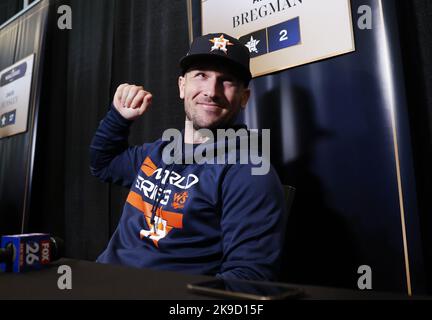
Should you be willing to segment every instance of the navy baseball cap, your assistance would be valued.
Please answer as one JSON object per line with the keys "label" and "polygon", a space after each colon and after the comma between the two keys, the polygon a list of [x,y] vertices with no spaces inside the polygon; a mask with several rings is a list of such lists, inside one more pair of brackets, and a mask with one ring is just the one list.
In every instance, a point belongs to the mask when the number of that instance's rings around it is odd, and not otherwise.
{"label": "navy baseball cap", "polygon": [[195,38],[190,47],[188,54],[180,60],[180,65],[183,75],[194,65],[201,62],[209,62],[218,61],[223,64],[228,66],[229,69],[242,80],[244,81],[246,86],[248,85],[252,77],[250,70],[250,54],[248,48],[235,38],[223,33],[215,33],[205,35]]}

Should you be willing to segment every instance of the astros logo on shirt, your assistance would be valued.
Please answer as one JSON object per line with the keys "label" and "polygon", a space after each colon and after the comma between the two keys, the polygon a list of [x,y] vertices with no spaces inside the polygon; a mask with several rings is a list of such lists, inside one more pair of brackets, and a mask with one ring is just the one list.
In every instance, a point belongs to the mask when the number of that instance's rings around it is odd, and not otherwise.
{"label": "astros logo on shirt", "polygon": [[[183,229],[183,213],[174,212],[162,209],[168,204],[171,197],[172,191],[169,187],[175,187],[183,190],[191,187],[199,181],[198,177],[191,175],[184,177],[177,173],[171,172],[172,175],[165,175],[153,162],[148,156],[142,165],[135,184],[135,190],[131,190],[127,199],[127,203],[139,210],[143,214],[149,228],[149,230],[142,229],[139,235],[141,239],[151,239],[157,248],[159,240],[164,238],[174,229]],[[183,191],[174,194],[171,204],[172,208],[176,209],[183,209],[188,198],[188,191]],[[160,206],[156,209],[156,213],[154,223],[151,222],[153,203],[158,193],[161,197]],[[162,190],[155,182],[147,179],[152,176],[157,180],[161,180],[162,184],[168,184],[162,195],[161,194]]]}

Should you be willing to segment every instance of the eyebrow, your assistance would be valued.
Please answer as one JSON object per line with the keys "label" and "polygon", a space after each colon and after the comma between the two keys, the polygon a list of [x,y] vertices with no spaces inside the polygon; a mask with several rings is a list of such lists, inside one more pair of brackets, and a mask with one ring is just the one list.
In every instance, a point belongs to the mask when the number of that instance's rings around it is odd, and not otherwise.
{"label": "eyebrow", "polygon": [[[218,77],[221,78],[223,80],[237,82],[241,82],[235,75],[229,72],[222,71],[220,76]],[[198,69],[199,68],[189,71],[192,75],[195,75],[199,73],[205,73],[211,71],[215,71],[213,70],[204,68],[202,69]],[[218,72],[220,72],[219,70]]]}

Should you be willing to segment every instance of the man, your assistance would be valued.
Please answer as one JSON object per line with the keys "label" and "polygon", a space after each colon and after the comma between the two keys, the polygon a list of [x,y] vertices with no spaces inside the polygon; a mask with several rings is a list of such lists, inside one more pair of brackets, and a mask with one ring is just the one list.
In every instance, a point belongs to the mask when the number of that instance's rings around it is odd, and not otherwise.
{"label": "man", "polygon": [[91,144],[91,173],[104,181],[119,184],[131,188],[119,224],[106,249],[96,260],[101,263],[121,264],[142,268],[153,268],[199,274],[214,275],[218,277],[258,280],[275,280],[279,271],[285,225],[285,205],[282,187],[272,167],[266,175],[251,175],[252,164],[231,163],[199,164],[189,161],[194,151],[201,146],[219,148],[220,141],[213,142],[208,134],[218,129],[239,128],[236,124],[237,115],[246,106],[250,93],[248,86],[251,76],[249,65],[250,59],[248,49],[236,39],[224,34],[210,34],[195,39],[188,54],[180,62],[182,73],[178,81],[180,96],[184,101],[186,120],[185,128],[177,142],[173,157],[176,161],[166,162],[168,141],[161,140],[140,146],[127,147],[129,127],[135,119],[145,114],[152,102],[152,95],[141,87],[125,84],[119,86],[115,94],[112,107],[100,125]]}

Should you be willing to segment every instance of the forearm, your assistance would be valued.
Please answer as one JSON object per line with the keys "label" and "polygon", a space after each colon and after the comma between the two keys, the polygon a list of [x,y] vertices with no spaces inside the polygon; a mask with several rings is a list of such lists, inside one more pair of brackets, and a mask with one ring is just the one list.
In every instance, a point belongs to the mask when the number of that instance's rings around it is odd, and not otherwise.
{"label": "forearm", "polygon": [[109,181],[109,166],[115,157],[125,151],[128,147],[128,140],[129,130],[131,123],[133,122],[125,119],[112,107],[100,124],[92,140],[90,147],[90,168],[91,174],[99,178],[104,181]]}
{"label": "forearm", "polygon": [[[221,278],[227,279],[231,278],[249,280],[276,281],[280,277],[283,245],[284,232],[282,226],[271,226],[262,228],[254,226],[260,230],[249,236],[241,236],[238,232],[235,239],[231,240],[229,245],[224,246],[225,256],[220,271],[217,276]],[[251,224],[248,228],[254,228]],[[268,221],[272,224],[274,222]]]}
{"label": "forearm", "polygon": [[227,279],[249,280],[260,281],[274,281],[278,280],[279,270],[276,272],[273,270],[267,270],[264,271],[261,265],[258,269],[250,263],[247,265],[239,265],[229,270],[216,274],[216,278]]}
{"label": "forearm", "polygon": [[250,176],[250,167],[245,165],[236,167],[227,173],[222,189],[223,200],[221,222],[224,255],[219,276],[225,278],[231,278],[274,281],[279,277],[286,224],[286,206],[282,187],[273,167],[268,174],[263,176]]}

